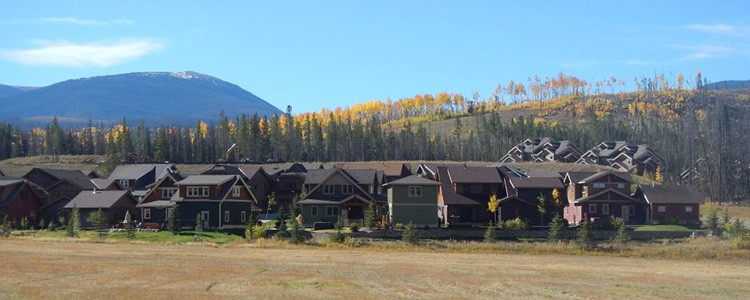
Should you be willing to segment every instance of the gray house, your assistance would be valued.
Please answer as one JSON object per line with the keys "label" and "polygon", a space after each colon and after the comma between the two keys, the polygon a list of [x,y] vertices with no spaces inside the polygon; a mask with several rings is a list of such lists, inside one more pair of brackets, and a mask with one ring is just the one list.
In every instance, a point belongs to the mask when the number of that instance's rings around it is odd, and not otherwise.
{"label": "gray house", "polygon": [[193,175],[175,183],[177,191],[170,200],[175,203],[180,219],[181,227],[195,227],[196,216],[200,213],[204,229],[220,229],[243,228],[248,220],[254,218],[254,215],[261,211],[257,206],[257,200],[240,175]]}
{"label": "gray house", "polygon": [[85,228],[93,226],[86,220],[91,213],[100,209],[105,213],[105,223],[108,227],[122,223],[127,212],[129,212],[132,220],[137,220],[139,216],[139,212],[136,208],[137,201],[129,191],[117,190],[112,190],[108,191],[82,191],[63,207],[69,215],[74,207],[79,208],[80,214],[81,226]]}

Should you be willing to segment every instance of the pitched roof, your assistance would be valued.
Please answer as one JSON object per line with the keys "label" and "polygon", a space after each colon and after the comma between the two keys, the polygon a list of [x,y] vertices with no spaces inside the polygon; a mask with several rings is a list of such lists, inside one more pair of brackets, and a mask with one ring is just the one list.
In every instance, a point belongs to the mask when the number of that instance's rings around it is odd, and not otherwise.
{"label": "pitched roof", "polygon": [[304,184],[315,185],[321,184],[326,179],[333,173],[338,169],[334,168],[332,169],[317,169],[309,170],[305,178]]}
{"label": "pitched roof", "polygon": [[343,169],[371,169],[380,170],[384,172],[385,176],[400,176],[404,175],[403,173],[408,171],[410,173],[408,164],[400,163],[376,162],[347,162],[337,164],[334,166]]}
{"label": "pitched roof", "polygon": [[156,169],[155,174],[157,179],[163,176],[167,169],[173,169],[174,165],[172,164],[131,164],[127,165],[118,165],[112,172],[108,178],[115,179],[120,179],[135,180],[139,178],[151,170]]}
{"label": "pitched roof", "polygon": [[608,188],[595,194],[580,198],[579,198],[569,202],[574,203],[584,202],[607,193],[613,193],[627,200],[635,202],[643,202],[638,199],[634,198],[631,196],[621,192],[617,190]]}
{"label": "pitched roof", "polygon": [[564,176],[560,173],[556,172],[527,172],[525,173],[529,176],[527,177],[539,177],[554,178],[558,178],[562,179],[563,177]]}
{"label": "pitched roof", "polygon": [[436,186],[440,185],[440,183],[432,180],[426,179],[415,175],[412,175],[384,184],[384,186],[396,186],[413,185],[432,186]]}
{"label": "pitched roof", "polygon": [[57,179],[58,181],[51,184],[42,188],[46,189],[57,184],[62,180],[66,180],[71,183],[78,186],[83,189],[91,190],[97,187],[91,180],[91,179],[82,172],[78,170],[47,169],[35,168],[35,169],[46,173]]}
{"label": "pitched roof", "polygon": [[74,198],[66,204],[64,208],[72,208],[77,205],[78,208],[108,208],[115,204],[119,200],[123,197],[129,197],[135,204],[137,201],[133,197],[129,195],[129,191],[82,191]]}
{"label": "pitched roof", "polygon": [[604,171],[596,173],[590,176],[578,181],[578,183],[585,183],[599,178],[610,174],[618,177],[622,179],[627,182],[632,183],[632,179],[629,173],[619,172],[613,172],[609,170],[608,171]]}
{"label": "pitched roof", "polygon": [[515,177],[509,179],[511,186],[516,189],[526,189],[549,188],[565,188],[559,178],[549,177],[541,177],[521,178]]}
{"label": "pitched roof", "polygon": [[656,204],[662,204],[685,203],[697,204],[704,203],[701,194],[695,185],[654,185],[656,186],[643,185],[639,186],[639,187],[644,196],[645,200],[649,203]]}
{"label": "pitched roof", "polygon": [[447,167],[448,174],[452,183],[503,183],[497,168],[491,167]]}
{"label": "pitched roof", "polygon": [[446,205],[481,205],[480,203],[472,199],[457,193],[454,189],[448,173],[448,167],[438,167],[438,177],[440,180],[441,188],[441,192],[443,199],[443,203]]}
{"label": "pitched roof", "polygon": [[352,178],[356,183],[361,184],[372,184],[376,180],[378,171],[373,169],[350,169],[346,170],[341,170],[346,174]]}
{"label": "pitched roof", "polygon": [[16,194],[18,194],[23,187],[24,179],[0,179],[0,206],[6,206],[10,204],[14,199]]}
{"label": "pitched roof", "polygon": [[186,178],[182,180],[175,183],[177,185],[217,185],[222,184],[228,181],[235,179],[237,175],[191,175]]}
{"label": "pitched roof", "polygon": [[584,179],[589,177],[597,173],[598,172],[588,171],[581,171],[579,172],[567,172],[566,176],[572,183],[576,183],[576,184]]}
{"label": "pitched roof", "polygon": [[97,187],[97,189],[103,190],[108,188],[108,187],[114,183],[115,184],[119,184],[116,180],[112,179],[93,178],[95,179],[91,179],[91,182],[95,184]]}

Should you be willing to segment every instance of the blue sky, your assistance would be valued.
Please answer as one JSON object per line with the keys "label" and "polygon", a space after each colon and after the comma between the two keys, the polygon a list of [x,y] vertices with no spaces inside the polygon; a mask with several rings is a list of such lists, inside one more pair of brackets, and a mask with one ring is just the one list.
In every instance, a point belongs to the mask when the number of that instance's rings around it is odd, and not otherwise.
{"label": "blue sky", "polygon": [[237,84],[282,109],[289,103],[296,112],[314,111],[326,107],[345,106],[368,100],[398,99],[424,93],[455,92],[469,96],[476,90],[484,98],[494,91],[496,84],[536,76],[554,76],[561,71],[591,81],[614,77],[623,79],[632,86],[632,78],[664,73],[669,77],[682,73],[691,77],[700,69],[709,80],[750,79],[750,1],[554,1],[437,1],[67,1],[52,2],[13,1],[4,5],[0,19],[0,83],[9,85],[42,86],[65,80],[92,76],[144,71],[197,71]]}

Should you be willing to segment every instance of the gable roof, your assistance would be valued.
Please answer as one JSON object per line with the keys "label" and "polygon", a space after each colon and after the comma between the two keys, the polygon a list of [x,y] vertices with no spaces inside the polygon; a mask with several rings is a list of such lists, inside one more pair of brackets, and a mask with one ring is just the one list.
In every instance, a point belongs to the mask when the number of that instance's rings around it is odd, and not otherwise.
{"label": "gable roof", "polygon": [[697,204],[704,203],[701,194],[695,185],[656,185],[652,186],[648,185],[641,185],[639,188],[645,199],[648,203],[657,204],[674,204],[678,203],[680,204],[684,203]]}
{"label": "gable roof", "polygon": [[497,168],[493,167],[448,167],[447,170],[452,183],[502,183],[503,181]]}
{"label": "gable roof", "polygon": [[129,164],[127,165],[118,165],[112,172],[109,177],[111,179],[136,180],[143,176],[145,174],[155,169],[155,173],[156,179],[160,178],[169,170],[174,170],[174,164]]}
{"label": "gable roof", "polygon": [[[330,169],[325,169],[314,172],[312,172],[316,174],[313,174],[315,182],[320,182],[315,184],[315,185],[308,193],[308,198],[315,191],[322,186],[324,182],[337,173],[341,174],[345,178],[353,184],[355,188],[359,190],[369,198],[368,202],[369,201],[376,201],[377,199],[371,194],[364,190],[352,176],[346,173],[346,171],[341,169],[337,167]],[[376,175],[376,170],[367,170],[374,173]],[[313,184],[308,182],[306,177],[305,184]],[[310,172],[308,172],[308,177],[309,179]]]}
{"label": "gable roof", "polygon": [[186,178],[175,183],[175,185],[217,185],[225,183],[236,178],[237,175],[191,175]]}
{"label": "gable roof", "polygon": [[23,178],[27,178],[28,174],[36,170],[40,172],[45,173],[57,180],[58,181],[50,183],[46,186],[41,186],[45,189],[49,189],[49,188],[58,184],[62,181],[66,181],[72,184],[77,186],[82,189],[87,190],[93,190],[96,186],[91,180],[91,179],[82,172],[78,170],[49,169],[34,168],[27,173]]}
{"label": "gable roof", "polygon": [[608,175],[612,175],[616,176],[629,183],[633,182],[631,177],[629,173],[619,172],[613,172],[611,170],[605,171],[604,171],[596,173],[577,182],[583,184],[602,177]]}
{"label": "gable roof", "polygon": [[457,193],[454,189],[448,173],[448,167],[438,167],[438,173],[437,173],[440,184],[440,189],[443,199],[443,203],[446,205],[481,205],[479,202],[465,196]]}
{"label": "gable roof", "polygon": [[613,193],[620,196],[626,200],[628,200],[634,202],[643,202],[631,196],[621,192],[614,189],[609,188],[595,194],[580,198],[579,198],[569,202],[572,203],[576,203],[585,202],[590,200],[596,197],[609,193]]}
{"label": "gable roof", "polygon": [[385,186],[406,186],[411,185],[432,186],[439,186],[440,183],[432,180],[426,179],[415,175],[411,175],[407,177],[405,177],[382,185]]}
{"label": "gable roof", "polygon": [[564,179],[568,182],[576,184],[583,180],[584,179],[598,173],[599,172],[587,171],[582,171],[578,172],[567,172]]}
{"label": "gable roof", "polygon": [[6,206],[10,204],[14,200],[16,195],[20,192],[24,185],[23,183],[27,181],[23,179],[0,179],[0,206]]}
{"label": "gable roof", "polygon": [[356,183],[361,184],[372,184],[377,178],[378,171],[373,169],[350,169],[346,170],[341,170],[346,174],[352,178]]}
{"label": "gable roof", "polygon": [[93,184],[96,185],[97,189],[102,190],[108,189],[112,184],[114,184],[122,189],[124,189],[120,186],[119,182],[113,179],[112,179],[92,178],[94,179],[90,179]]}
{"label": "gable roof", "polygon": [[514,177],[509,179],[511,186],[515,189],[548,189],[557,188],[561,189],[565,187],[564,186],[559,178],[551,177],[536,177],[524,178]]}
{"label": "gable roof", "polygon": [[305,177],[304,184],[317,185],[322,183],[332,174],[336,172],[336,167],[331,169],[314,169],[308,171]]}
{"label": "gable roof", "polygon": [[72,208],[77,205],[78,208],[109,208],[123,197],[127,197],[132,200],[135,205],[137,202],[129,193],[129,191],[82,191],[80,193],[64,206],[64,208]]}

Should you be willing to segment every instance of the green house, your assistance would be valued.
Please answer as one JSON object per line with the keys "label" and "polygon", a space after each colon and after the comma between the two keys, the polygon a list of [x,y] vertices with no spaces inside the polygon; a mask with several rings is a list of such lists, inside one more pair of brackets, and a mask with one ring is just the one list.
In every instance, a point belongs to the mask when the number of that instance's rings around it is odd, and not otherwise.
{"label": "green house", "polygon": [[389,216],[392,224],[401,223],[405,225],[411,222],[416,226],[423,226],[438,227],[438,190],[440,183],[413,175],[401,179],[390,182],[384,185],[389,189],[387,193]]}

